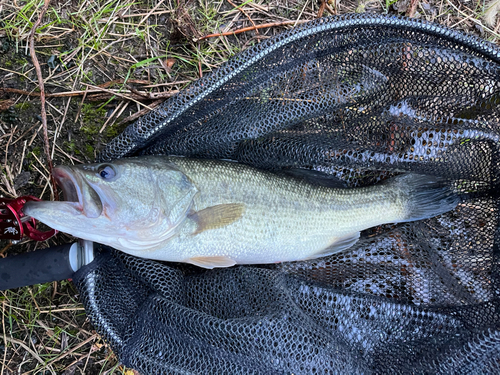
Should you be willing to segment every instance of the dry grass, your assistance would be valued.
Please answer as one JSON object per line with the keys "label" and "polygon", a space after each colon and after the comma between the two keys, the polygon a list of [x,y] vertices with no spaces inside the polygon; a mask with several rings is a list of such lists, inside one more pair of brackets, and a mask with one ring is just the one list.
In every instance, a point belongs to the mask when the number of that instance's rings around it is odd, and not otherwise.
{"label": "dry grass", "polygon": [[[50,157],[57,164],[91,162],[104,144],[119,133],[131,121],[150,110],[194,80],[216,68],[233,55],[287,28],[322,15],[367,12],[407,14],[479,35],[498,44],[500,23],[495,13],[482,2],[451,0],[344,0],[323,2],[315,0],[226,0],[222,1],[200,0],[53,0],[35,34],[35,52],[40,62],[46,93]],[[125,373],[114,354],[92,329],[78,300],[78,293],[70,282],[63,281],[1,292],[2,336],[0,343],[1,372],[7,374],[98,374]],[[0,0],[0,159],[1,169],[0,194],[11,197],[30,194],[49,199],[53,196],[41,132],[39,83],[28,50],[29,35],[43,4],[42,0]],[[0,257],[69,241],[69,237],[60,235],[44,244],[25,242],[12,246],[2,242]],[[224,33],[244,28],[254,29],[240,33],[203,39],[207,34]]]}

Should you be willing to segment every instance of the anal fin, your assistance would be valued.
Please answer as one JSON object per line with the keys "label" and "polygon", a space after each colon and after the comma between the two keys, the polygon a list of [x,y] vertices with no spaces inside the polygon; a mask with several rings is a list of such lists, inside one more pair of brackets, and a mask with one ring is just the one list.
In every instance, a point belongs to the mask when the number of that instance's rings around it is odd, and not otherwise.
{"label": "anal fin", "polygon": [[350,234],[346,236],[336,238],[332,244],[319,252],[316,253],[305,259],[313,259],[328,256],[337,253],[341,252],[350,248],[359,240],[360,236],[360,232],[355,232],[354,234]]}
{"label": "anal fin", "polygon": [[186,262],[200,267],[209,269],[216,268],[226,267],[230,267],[236,264],[234,260],[228,257],[224,256],[203,256],[199,257],[193,257],[184,261]]}

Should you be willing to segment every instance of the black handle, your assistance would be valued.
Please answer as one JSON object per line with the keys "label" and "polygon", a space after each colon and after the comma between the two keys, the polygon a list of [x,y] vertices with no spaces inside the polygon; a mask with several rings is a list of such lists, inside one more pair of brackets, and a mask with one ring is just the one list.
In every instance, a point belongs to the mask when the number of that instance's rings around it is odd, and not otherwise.
{"label": "black handle", "polygon": [[70,251],[73,246],[77,247],[76,243],[64,245],[21,254],[0,259],[0,290],[10,289],[30,285],[72,278],[75,271],[71,265],[70,260]]}

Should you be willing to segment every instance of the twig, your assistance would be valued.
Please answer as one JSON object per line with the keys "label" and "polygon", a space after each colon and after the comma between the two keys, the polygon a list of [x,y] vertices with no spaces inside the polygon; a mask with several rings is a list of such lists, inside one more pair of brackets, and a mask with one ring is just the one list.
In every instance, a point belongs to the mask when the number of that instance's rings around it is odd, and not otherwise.
{"label": "twig", "polygon": [[328,12],[333,15],[337,15],[337,8],[336,1],[334,1],[334,9],[329,5],[328,1],[325,1],[325,7]]}
{"label": "twig", "polygon": [[[198,59],[198,64],[199,78],[202,78],[203,76],[201,61],[201,55]],[[198,41],[197,45],[197,49],[198,51],[200,50],[199,45],[200,44]]]}
{"label": "twig", "polygon": [[[54,156],[55,151],[55,147],[57,143],[57,138],[61,131],[65,121],[69,108],[71,101],[71,97],[69,97],[66,104],[64,113],[59,125],[56,127],[56,131],[54,135],[54,140],[52,149],[51,154],[52,159]],[[74,82],[73,86],[73,90],[75,88],[76,84],[76,82]]]}
{"label": "twig", "polygon": [[27,140],[25,140],[24,143],[23,150],[21,156],[21,161],[19,165],[18,171],[18,175],[21,174],[23,166],[23,162],[24,162],[26,148],[27,144]]}
{"label": "twig", "polygon": [[40,314],[49,314],[57,312],[76,311],[84,311],[86,310],[82,307],[74,307],[68,308],[52,309],[52,306],[44,307],[44,308],[48,308],[50,309],[40,311]]}
{"label": "twig", "polygon": [[[4,348],[4,352],[1,370],[1,374],[4,374],[4,370],[6,361],[7,345],[6,331],[5,326],[5,318],[3,319],[2,320],[3,336]],[[3,301],[2,304],[2,317],[6,317],[5,312],[5,301]],[[2,251],[2,254],[5,249],[6,251],[5,247]]]}
{"label": "twig", "polygon": [[203,40],[214,37],[227,36],[234,35],[249,31],[253,31],[253,30],[266,28],[283,26],[290,25],[300,24],[310,22],[309,20],[299,20],[295,21],[287,21],[272,23],[270,23],[254,26],[243,28],[237,30],[226,32],[206,35],[199,38],[195,41]]}
{"label": "twig", "polygon": [[41,111],[41,115],[43,128],[44,142],[44,148],[50,173],[50,179],[53,188],[54,200],[58,200],[58,196],[56,184],[54,177],[52,175],[53,165],[50,150],[47,125],[47,117],[45,105],[45,94],[43,77],[39,63],[36,54],[34,44],[34,38],[36,31],[42,20],[50,4],[50,0],[45,0],[38,19],[33,26],[29,38],[29,44],[30,54],[36,71],[40,89]]}
{"label": "twig", "polygon": [[7,100],[0,100],[0,112],[4,111],[11,107],[11,106],[15,104],[14,100],[10,99],[5,99]]}
{"label": "twig", "polygon": [[6,145],[5,152],[5,158],[3,168],[6,172],[1,174],[1,179],[8,191],[8,192],[14,197],[18,196],[13,186],[13,181],[14,179],[11,172],[10,167],[7,163],[8,157],[8,150],[14,134],[17,128],[17,124],[12,131]]}
{"label": "twig", "polygon": [[230,0],[227,0],[229,4],[233,6],[234,8],[239,10],[240,12],[246,16],[253,26],[253,27],[257,28],[255,29],[257,36],[259,33],[257,27],[252,19],[241,7],[242,6],[238,7]]}
{"label": "twig", "polygon": [[[178,90],[174,90],[155,93],[151,93],[134,90],[114,90],[102,88],[99,86],[88,85],[88,87],[93,87],[94,89],[83,90],[63,92],[50,94],[46,92],[45,97],[68,97],[83,96],[82,103],[86,98],[90,101],[100,101],[107,100],[112,97],[115,96],[123,97],[125,99],[134,101],[139,100],[154,100],[162,98],[168,98],[179,92]],[[40,93],[11,88],[0,88],[0,92],[2,90],[22,95],[36,97],[40,97]],[[124,95],[133,91],[134,93],[128,95]],[[147,86],[151,88],[156,86]]]}
{"label": "twig", "polygon": [[71,354],[77,350],[81,347],[93,340],[97,339],[98,338],[97,334],[94,334],[94,335],[81,342],[70,350],[69,350],[60,356],[50,361],[47,365],[47,366],[51,365],[56,362]]}
{"label": "twig", "polygon": [[[112,85],[113,84],[121,84],[125,83],[125,80],[123,79],[115,79],[99,85],[98,87],[101,87],[106,88]],[[141,80],[133,79],[129,79],[126,81],[129,85],[130,83],[141,84],[150,84],[150,81],[148,80]]]}
{"label": "twig", "polygon": [[7,166],[8,155],[8,151],[10,144],[17,129],[17,124],[13,129],[10,134],[10,136],[6,144],[5,153],[4,167],[5,166]]}
{"label": "twig", "polygon": [[407,16],[411,18],[414,17],[417,7],[419,3],[419,0],[411,0],[410,2],[410,6],[408,11]]}
{"label": "twig", "polygon": [[[119,18],[123,18],[138,17],[147,16],[158,15],[174,13],[176,11],[174,10],[162,10],[164,11],[153,12],[134,14],[128,14],[120,15]],[[106,19],[104,18],[103,20],[105,21]]]}
{"label": "twig", "polygon": [[30,140],[28,144],[28,147],[31,147],[35,139],[42,128],[42,124],[41,126],[40,122],[36,122],[35,126],[36,126],[40,125],[36,131],[34,131],[32,137],[31,136]]}
{"label": "twig", "polygon": [[[5,253],[13,244],[14,243],[10,242],[0,250],[0,256],[1,258],[5,258]],[[4,335],[5,333],[5,327],[4,329]],[[3,372],[0,372],[0,374],[3,374]],[[3,316],[5,316],[4,314]],[[4,344],[6,344],[5,342]]]}
{"label": "twig", "polygon": [[325,9],[326,1],[328,0],[322,0],[317,14],[317,18],[321,18],[323,15]]}
{"label": "twig", "polygon": [[100,130],[99,133],[102,133],[106,127],[109,122],[114,118],[116,118],[116,120],[123,111],[127,107],[128,103],[127,101],[122,101],[114,110],[103,125]]}
{"label": "twig", "polygon": [[152,84],[143,86],[143,88],[154,88],[162,86],[166,86],[181,85],[187,84],[193,82],[192,80],[184,80],[180,81],[170,82],[165,82],[156,84]]}
{"label": "twig", "polygon": [[36,123],[27,130],[10,145],[12,145],[16,144],[18,141],[23,139],[25,135],[31,131],[35,127],[39,124],[37,123]]}
{"label": "twig", "polygon": [[32,299],[32,302],[33,300],[35,306],[39,313],[40,309],[36,301],[31,288],[29,288],[29,292]]}
{"label": "twig", "polygon": [[[174,95],[180,91],[174,90],[166,92],[152,93],[148,93],[140,92],[140,94],[128,93],[128,90],[118,91],[106,90],[105,92],[97,93],[88,96],[88,101],[103,101],[108,100],[114,96],[122,97],[124,99],[136,102],[140,105],[146,106],[139,101],[146,100],[154,100],[162,98],[168,98]],[[127,93],[129,95],[123,95]]]}
{"label": "twig", "polygon": [[5,337],[5,340],[14,344],[20,345],[22,347],[32,355],[41,365],[46,367],[51,373],[55,375],[56,373],[52,367],[50,362],[46,365],[39,355],[30,348],[23,342],[19,340],[9,337]]}
{"label": "twig", "polygon": [[[480,26],[485,30],[489,32],[493,35],[498,38],[500,38],[500,34],[496,33],[495,31],[490,28],[486,27],[482,22],[477,20],[474,18],[470,18],[471,21],[476,24]],[[467,17],[468,16],[466,13],[462,11],[449,0],[446,0],[449,5],[453,7],[456,11],[462,15]]]}
{"label": "twig", "polygon": [[87,96],[88,88],[87,86],[84,91],[84,93],[79,106],[78,105],[78,110],[74,120],[76,124],[81,114],[81,111],[85,100]]}
{"label": "twig", "polygon": [[[128,85],[126,85],[127,89],[132,93],[135,94],[141,98],[145,99],[149,99],[149,94],[147,93],[140,92],[140,91]],[[119,91],[117,92],[121,92],[123,91]]]}
{"label": "twig", "polygon": [[[5,88],[0,88],[0,92],[6,92],[35,97],[40,97],[42,93],[32,91],[28,91],[20,89],[4,87]],[[74,96],[78,96],[83,94],[85,92],[81,91],[70,91],[72,92],[52,93],[45,93],[45,97],[57,97]]]}
{"label": "twig", "polygon": [[67,158],[73,161],[75,161],[80,164],[81,164],[85,163],[81,160],[75,157],[70,155],[63,150],[56,144],[56,148],[59,153],[63,155]]}
{"label": "twig", "polygon": [[299,19],[303,16],[302,15],[308,4],[308,0],[307,0],[304,5],[299,14],[296,21],[293,23],[293,27],[295,27],[298,23]]}
{"label": "twig", "polygon": [[[104,90],[80,90],[64,92],[54,93],[45,93],[45,98],[52,97],[68,97],[84,95],[87,93],[99,93]],[[0,93],[5,92],[35,97],[40,97],[42,93],[33,91],[27,91],[19,89],[6,87],[0,88]],[[96,87],[102,88],[106,88],[114,84],[120,84],[124,83],[124,79],[118,80],[112,80],[98,86]],[[128,80],[127,83],[145,84],[148,85],[151,83],[149,81],[141,80]],[[176,84],[175,81],[174,83],[170,83],[170,85]],[[183,80],[179,83],[185,83]]]}
{"label": "twig", "polygon": [[136,26],[137,27],[146,21],[150,16],[152,14],[157,10],[164,1],[165,0],[162,0],[158,2],[158,4],[146,14],[145,14]]}
{"label": "twig", "polygon": [[[143,109],[124,119],[118,124],[120,125],[132,121],[140,117],[149,112],[150,111],[146,108]],[[161,104],[164,100],[162,99],[160,99],[150,104],[149,107],[154,109],[156,107]]]}
{"label": "twig", "polygon": [[[149,110],[153,110],[150,107],[144,104],[139,101],[141,99],[149,99],[161,97],[168,97],[173,95],[173,93],[172,92],[164,93],[160,93],[159,95],[149,94],[149,95],[145,97],[141,95],[135,95],[135,99],[133,94],[131,95],[124,95],[123,93],[117,92],[107,89],[101,88],[102,91],[112,94],[114,96],[123,97],[121,98],[135,102],[141,106],[142,106],[149,109]],[[94,89],[99,89],[99,87],[90,84],[84,83],[83,84]]]}

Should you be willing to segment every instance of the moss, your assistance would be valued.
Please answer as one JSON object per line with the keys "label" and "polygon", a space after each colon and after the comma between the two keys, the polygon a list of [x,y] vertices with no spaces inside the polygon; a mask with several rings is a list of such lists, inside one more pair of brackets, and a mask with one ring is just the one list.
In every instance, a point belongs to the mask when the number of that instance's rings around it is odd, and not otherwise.
{"label": "moss", "polygon": [[78,155],[82,153],[76,148],[76,143],[73,141],[66,141],[64,142],[63,143],[63,149],[68,152],[71,153],[77,154]]}
{"label": "moss", "polygon": [[27,158],[31,158],[33,154],[34,155],[38,157],[41,155],[42,151],[40,146],[37,146],[33,148],[31,152],[28,153]]}
{"label": "moss", "polygon": [[104,124],[106,120],[106,110],[93,103],[85,103],[82,107],[81,112],[82,120],[83,124],[81,130],[90,140],[93,136],[97,135]]}
{"label": "moss", "polygon": [[7,57],[3,62],[4,67],[8,68],[9,69],[19,69],[24,66],[28,63],[26,59],[18,56],[14,54],[13,53],[11,58]]}
{"label": "moss", "polygon": [[94,147],[88,144],[86,144],[83,151],[85,155],[91,159],[95,158],[94,157]]}
{"label": "moss", "polygon": [[17,66],[18,67],[24,66],[29,63],[28,62],[25,58],[17,56],[17,57],[14,61],[14,62]]}
{"label": "moss", "polygon": [[13,106],[17,111],[23,111],[32,109],[32,104],[29,102],[21,102],[23,103],[18,103]]}
{"label": "moss", "polygon": [[[99,134],[100,130],[107,119],[106,116],[106,109],[102,108],[95,104],[91,103],[87,103],[82,106],[81,114],[83,123],[80,129],[85,136],[87,141],[94,141]],[[127,126],[127,124],[120,124],[122,125],[113,124],[106,127],[102,135],[108,139],[116,138]],[[93,156],[94,150],[84,150],[84,152],[88,157]]]}
{"label": "moss", "polygon": [[105,131],[106,138],[107,137],[111,139],[116,137],[124,131],[127,126],[127,124],[122,124],[120,125],[116,124],[111,125],[113,126],[108,126]]}

